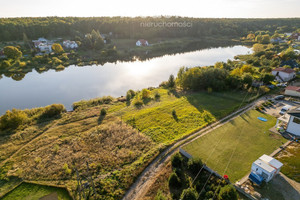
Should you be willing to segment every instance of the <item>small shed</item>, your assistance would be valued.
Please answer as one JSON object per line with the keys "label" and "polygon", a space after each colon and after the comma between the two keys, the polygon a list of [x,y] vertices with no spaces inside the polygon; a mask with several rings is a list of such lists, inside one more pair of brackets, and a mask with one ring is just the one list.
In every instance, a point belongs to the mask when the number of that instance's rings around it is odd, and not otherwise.
{"label": "small shed", "polygon": [[276,170],[275,175],[279,173],[281,168],[284,165],[281,162],[272,157],[265,154],[259,158],[261,160],[265,162],[275,169]]}

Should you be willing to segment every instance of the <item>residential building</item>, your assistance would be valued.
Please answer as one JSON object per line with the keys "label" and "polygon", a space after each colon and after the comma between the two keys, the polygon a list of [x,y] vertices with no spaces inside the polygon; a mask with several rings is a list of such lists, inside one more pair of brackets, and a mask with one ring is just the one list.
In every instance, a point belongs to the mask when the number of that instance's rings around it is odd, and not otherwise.
{"label": "residential building", "polygon": [[287,87],[286,87],[285,91],[285,95],[293,96],[296,97],[300,97],[300,87],[294,86],[289,86]]}
{"label": "residential building", "polygon": [[272,75],[274,75],[276,80],[280,82],[284,82],[289,81],[296,77],[296,73],[293,69],[280,67],[272,70]]}
{"label": "residential building", "polygon": [[148,41],[143,39],[139,39],[136,43],[136,46],[148,46],[149,45]]}
{"label": "residential building", "polygon": [[63,47],[70,49],[74,49],[78,48],[78,44],[74,41],[67,40],[63,41]]}
{"label": "residential building", "polygon": [[249,177],[252,181],[258,184],[260,184],[263,179],[265,182],[269,182],[275,175],[279,173],[281,168],[283,165],[282,163],[272,157],[269,156],[264,154],[263,156],[262,156],[254,162],[252,164],[251,169],[251,173]]}
{"label": "residential building", "polygon": [[288,115],[290,115],[290,118],[289,118],[287,126],[286,131],[292,134],[293,134],[298,137],[300,136],[300,107],[297,108],[292,110],[288,112]]}
{"label": "residential building", "polygon": [[42,43],[38,45],[39,50],[42,52],[48,53],[52,52],[52,45],[50,44],[46,44]]}

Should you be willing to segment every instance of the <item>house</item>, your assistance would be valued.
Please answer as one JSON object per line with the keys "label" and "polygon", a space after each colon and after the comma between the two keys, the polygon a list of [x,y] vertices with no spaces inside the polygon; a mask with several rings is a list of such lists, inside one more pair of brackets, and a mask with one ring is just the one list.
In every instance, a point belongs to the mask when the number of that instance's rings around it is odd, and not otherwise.
{"label": "house", "polygon": [[300,87],[294,86],[289,86],[287,87],[286,87],[285,91],[285,95],[293,96],[298,97],[300,97]]}
{"label": "house", "polygon": [[74,49],[78,48],[78,44],[74,41],[66,40],[64,41],[63,42],[63,46],[66,48],[70,49]]}
{"label": "house", "polygon": [[274,75],[276,80],[280,82],[284,82],[289,81],[296,77],[296,73],[293,69],[280,67],[272,70],[272,75]]}
{"label": "house", "polygon": [[42,43],[38,45],[38,49],[42,52],[48,53],[52,52],[52,45],[50,44],[46,44]]}
{"label": "house", "polygon": [[297,108],[292,110],[287,113],[290,117],[288,121],[286,131],[294,135],[299,137],[300,135],[300,107]]}
{"label": "house", "polygon": [[148,41],[143,39],[139,39],[136,43],[136,46],[148,46],[149,45]]}
{"label": "house", "polygon": [[38,40],[32,40],[33,44],[34,44],[35,48],[39,48],[37,47],[41,44],[46,44],[50,42],[46,39],[44,38],[38,38]]}
{"label": "house", "polygon": [[261,183],[261,180],[264,180],[265,182],[269,182],[275,175],[279,173],[281,168],[283,165],[282,163],[272,157],[269,156],[264,154],[263,156],[262,156],[254,162],[252,164],[251,169],[251,173],[249,177],[252,181],[256,183],[257,180],[258,184]]}

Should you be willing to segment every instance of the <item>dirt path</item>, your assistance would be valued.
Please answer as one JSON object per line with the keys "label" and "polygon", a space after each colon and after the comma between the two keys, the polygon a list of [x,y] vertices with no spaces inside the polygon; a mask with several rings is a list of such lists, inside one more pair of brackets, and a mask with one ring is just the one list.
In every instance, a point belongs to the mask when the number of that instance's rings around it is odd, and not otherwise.
{"label": "dirt path", "polygon": [[253,108],[253,106],[263,99],[262,97],[254,102],[244,107],[222,119],[203,129],[199,131],[180,140],[173,145],[169,147],[164,151],[157,156],[140,175],[135,182],[129,189],[124,196],[122,200],[138,200],[142,198],[146,194],[148,190],[154,182],[157,174],[165,165],[165,163],[169,161],[172,155],[181,147],[199,138],[209,133],[213,130],[223,125],[233,119],[239,116],[245,112]]}

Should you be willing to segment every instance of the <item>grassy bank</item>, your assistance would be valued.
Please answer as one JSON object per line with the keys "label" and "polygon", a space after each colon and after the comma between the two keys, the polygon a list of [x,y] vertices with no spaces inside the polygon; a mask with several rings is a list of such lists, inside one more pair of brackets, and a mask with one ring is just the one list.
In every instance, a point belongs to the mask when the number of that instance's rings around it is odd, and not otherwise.
{"label": "grassy bank", "polygon": [[[79,173],[79,177],[84,181],[87,181],[86,160],[90,165],[89,173],[92,175],[97,193],[97,199],[119,199],[152,159],[167,145],[223,117],[237,109],[241,103],[245,93],[240,91],[219,93],[215,92],[180,93],[169,91],[165,89],[152,89],[149,98],[143,100],[143,105],[138,107],[134,103],[140,98],[141,92],[129,102],[124,102],[123,98],[115,99],[105,98],[75,103],[76,109],[72,112],[63,113],[61,117],[42,122],[36,121],[22,125],[12,131],[6,131],[1,140],[1,179],[15,176],[26,180],[65,186],[72,191],[72,195],[76,196],[76,169]],[[106,110],[106,114],[101,114],[102,109]],[[9,150],[6,154],[5,148]]]}
{"label": "grassy bank", "polygon": [[[225,174],[229,175],[229,179],[234,182],[246,175],[248,171],[250,171],[252,162],[253,162],[263,154],[270,154],[282,144],[285,140],[279,135],[274,134],[269,131],[269,129],[276,124],[276,118],[266,114],[263,114],[257,111],[251,110],[229,122],[219,128],[214,130],[209,134],[202,137],[190,143],[182,148],[195,157],[202,159],[208,166],[216,171],[221,175]],[[268,122],[262,122],[256,118],[260,116],[266,118]],[[228,167],[228,170],[224,171]]]}

